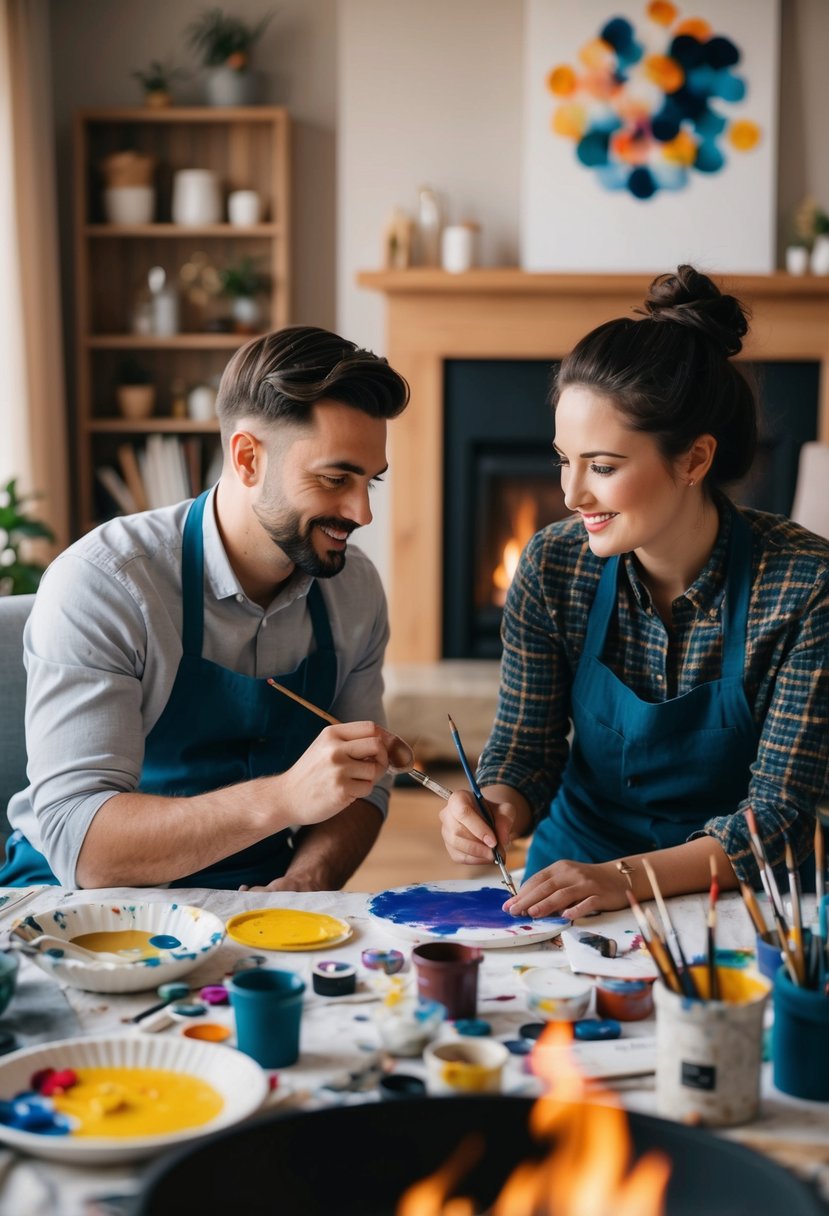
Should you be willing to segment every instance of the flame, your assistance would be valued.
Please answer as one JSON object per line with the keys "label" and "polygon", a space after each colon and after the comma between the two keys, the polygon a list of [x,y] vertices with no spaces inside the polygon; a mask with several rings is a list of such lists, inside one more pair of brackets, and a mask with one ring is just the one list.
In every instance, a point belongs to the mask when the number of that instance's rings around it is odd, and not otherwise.
{"label": "flame", "polygon": [[[550,1023],[532,1053],[532,1068],[548,1087],[530,1111],[530,1130],[535,1139],[556,1141],[548,1156],[540,1162],[526,1161],[515,1167],[491,1209],[491,1216],[662,1216],[671,1162],[661,1153],[651,1150],[630,1167],[632,1145],[626,1115],[617,1097],[609,1091],[589,1088],[569,1049],[573,1033],[568,1023]],[[436,1175],[415,1184],[402,1197],[395,1216],[475,1216],[468,1199],[448,1196],[480,1151],[471,1151],[468,1140],[463,1142]]]}
{"label": "flame", "polygon": [[521,498],[515,511],[511,514],[510,525],[512,535],[503,548],[501,561],[492,574],[493,592],[493,602],[498,606],[503,606],[506,598],[506,593],[514,577],[520,555],[528,542],[536,531],[538,515],[537,504],[529,494]]}

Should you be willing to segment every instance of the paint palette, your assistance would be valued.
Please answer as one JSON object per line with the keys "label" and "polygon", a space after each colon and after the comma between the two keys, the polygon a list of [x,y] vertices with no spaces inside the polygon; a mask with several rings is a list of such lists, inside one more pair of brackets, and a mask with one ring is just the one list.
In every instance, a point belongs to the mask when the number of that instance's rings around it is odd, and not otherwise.
{"label": "paint palette", "polygon": [[0,1100],[7,1101],[28,1088],[33,1074],[48,1068],[82,1070],[156,1070],[178,1073],[209,1085],[222,1099],[221,1109],[208,1120],[197,1126],[158,1134],[90,1136],[44,1134],[0,1123],[0,1143],[31,1155],[74,1164],[107,1164],[155,1156],[159,1151],[231,1126],[256,1112],[268,1095],[268,1078],[255,1060],[231,1048],[179,1037],[134,1035],[62,1040],[25,1049],[0,1059]]}
{"label": "paint palette", "polygon": [[[224,924],[219,917],[199,907],[178,903],[113,901],[64,905],[46,912],[27,915],[14,923],[10,934],[12,941],[30,942],[42,935],[58,940],[38,950],[32,957],[36,965],[59,981],[87,991],[106,993],[121,993],[143,991],[180,978],[192,971],[219,948],[224,938]],[[60,939],[105,952],[100,960],[87,960],[62,954]],[[116,961],[111,958],[112,953],[121,955]]]}
{"label": "paint palette", "polygon": [[240,943],[251,948],[278,951],[309,951],[338,945],[350,938],[352,934],[352,927],[345,921],[327,914],[290,908],[264,908],[250,910],[233,916],[226,924],[228,936]]}
{"label": "paint palette", "polygon": [[571,923],[565,918],[520,918],[503,911],[502,906],[507,896],[503,888],[477,885],[473,882],[461,880],[436,884],[421,884],[391,889],[373,896],[369,903],[369,913],[373,919],[384,924],[393,935],[414,939],[429,937],[487,948],[523,946],[550,939]]}

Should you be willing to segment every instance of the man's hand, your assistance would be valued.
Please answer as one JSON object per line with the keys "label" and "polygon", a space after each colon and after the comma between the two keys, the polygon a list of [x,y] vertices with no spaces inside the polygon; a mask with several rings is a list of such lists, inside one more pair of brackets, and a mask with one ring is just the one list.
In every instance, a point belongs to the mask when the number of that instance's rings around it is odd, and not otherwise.
{"label": "man's hand", "polygon": [[285,805],[291,808],[291,821],[298,825],[310,825],[324,821],[369,794],[387,769],[389,761],[386,740],[392,737],[373,722],[364,721],[328,725],[293,765],[276,779],[281,783]]}

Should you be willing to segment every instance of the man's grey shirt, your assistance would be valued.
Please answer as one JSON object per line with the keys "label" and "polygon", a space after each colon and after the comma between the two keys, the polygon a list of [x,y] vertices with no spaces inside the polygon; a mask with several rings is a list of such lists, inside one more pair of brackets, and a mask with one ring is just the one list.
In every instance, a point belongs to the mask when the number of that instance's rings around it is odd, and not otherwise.
{"label": "man's grey shirt", "polygon": [[[181,553],[183,528],[189,501],[175,506],[111,520],[76,542],[54,561],[43,578],[24,636],[24,659],[28,674],[26,721],[29,787],[10,800],[8,818],[44,855],[62,885],[76,886],[76,863],[85,834],[99,807],[117,793],[137,790],[146,739],[167,704],[182,653]],[[293,671],[313,647],[313,631],[306,601],[312,578],[297,573],[266,610],[248,599],[231,567],[214,517],[214,488],[204,514],[205,603],[203,657],[239,673],[263,679]],[[372,720],[384,725],[382,663],[388,636],[387,604],[378,573],[364,553],[350,545],[344,569],[332,578],[319,580],[330,621],[337,658],[336,696],[328,711],[340,720]],[[367,798],[385,815],[391,778],[386,777]]]}

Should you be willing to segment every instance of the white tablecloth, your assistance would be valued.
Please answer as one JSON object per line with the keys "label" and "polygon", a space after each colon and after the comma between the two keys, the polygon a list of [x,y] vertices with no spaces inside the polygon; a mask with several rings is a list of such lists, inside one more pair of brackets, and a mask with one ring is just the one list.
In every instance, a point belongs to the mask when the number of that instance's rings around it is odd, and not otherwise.
{"label": "white tablecloth", "polygon": [[[369,895],[338,892],[264,894],[201,890],[175,891],[175,900],[204,906],[225,920],[241,910],[262,907],[295,907],[327,913],[350,921],[354,935],[342,946],[311,952],[269,952],[267,964],[301,973],[307,984],[299,1063],[281,1072],[272,1100],[305,1107],[375,1100],[378,1091],[354,1092],[327,1088],[375,1062],[381,1045],[371,1013],[381,999],[359,957],[368,946],[397,947],[407,956],[415,942],[368,915]],[[0,1150],[0,1216],[83,1216],[92,1196],[130,1193],[138,1187],[142,1166],[83,1168],[52,1164]],[[829,1164],[829,1106],[795,1101],[775,1092],[764,1067],[762,1116],[751,1125],[728,1133],[815,1173]],[[479,977],[478,1016],[490,1022],[495,1038],[516,1039],[521,1025],[536,1018],[528,1012],[521,973],[531,966],[569,966],[566,954],[557,938],[534,945],[486,950]],[[62,994],[77,1019],[78,1034],[142,1033],[124,1021],[154,1002],[154,991],[112,997],[65,987]],[[35,913],[94,899],[171,901],[170,891],[115,889],[95,893],[46,888],[33,893],[24,911]],[[357,964],[359,983],[355,998],[324,998],[312,993],[311,969],[316,962],[329,957]],[[671,901],[672,918],[688,955],[704,949],[706,898],[692,895]],[[753,928],[738,896],[720,900],[718,945],[728,949],[751,949]],[[187,977],[192,987],[221,982],[241,959],[254,951],[227,938],[220,949]],[[504,1092],[537,1094],[539,1083],[526,1069],[526,1057],[511,1056],[505,1072]],[[620,911],[583,922],[591,930],[621,940],[637,929],[630,913]],[[654,1113],[653,1077],[641,1077],[623,1082],[625,1104],[634,1109]],[[623,1024],[623,1037],[651,1038],[655,1026],[652,1021]],[[398,1059],[394,1070],[423,1076],[421,1060]],[[224,1020],[232,1027],[232,1012],[226,1008],[211,1011],[211,1020]],[[20,977],[44,979],[43,973],[27,961]],[[0,903],[0,930],[6,929],[22,908],[4,917]],[[67,1022],[63,1018],[54,1037],[65,1037]],[[179,1022],[162,1033],[180,1034]],[[455,1034],[451,1023],[440,1034]],[[15,1013],[13,1002],[2,1022]],[[450,887],[480,885],[448,883]],[[408,962],[405,974],[413,982]]]}

